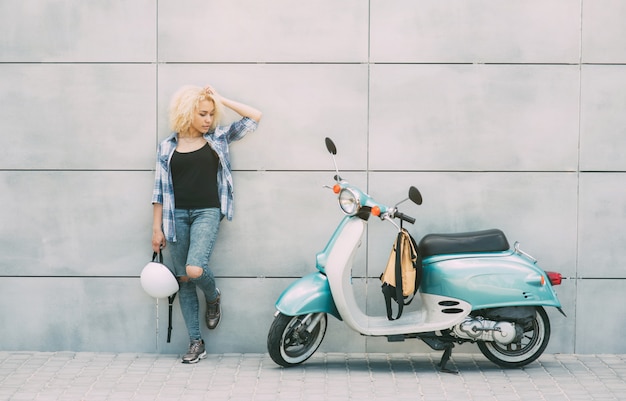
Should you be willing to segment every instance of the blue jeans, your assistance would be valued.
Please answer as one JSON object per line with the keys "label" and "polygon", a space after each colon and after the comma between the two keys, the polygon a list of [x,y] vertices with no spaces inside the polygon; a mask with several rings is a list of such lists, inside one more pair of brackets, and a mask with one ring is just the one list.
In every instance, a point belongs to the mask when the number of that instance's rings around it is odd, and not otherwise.
{"label": "blue jeans", "polygon": [[178,277],[187,276],[186,266],[200,266],[203,271],[199,278],[190,278],[186,281],[180,281],[179,302],[190,339],[195,340],[201,339],[201,334],[199,322],[199,303],[196,288],[200,289],[204,294],[207,302],[213,302],[218,296],[213,272],[209,269],[208,264],[217,236],[221,217],[220,208],[208,208],[204,209],[175,209],[175,225],[177,241],[168,243],[173,263],[173,272]]}

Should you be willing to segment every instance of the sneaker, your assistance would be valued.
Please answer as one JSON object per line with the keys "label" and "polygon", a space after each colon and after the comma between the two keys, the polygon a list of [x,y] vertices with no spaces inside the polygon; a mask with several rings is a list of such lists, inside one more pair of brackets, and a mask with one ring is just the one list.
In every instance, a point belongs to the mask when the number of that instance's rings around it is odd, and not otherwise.
{"label": "sneaker", "polygon": [[204,341],[200,339],[201,340],[193,340],[190,344],[188,352],[182,358],[182,363],[186,364],[190,364],[197,363],[201,359],[206,358],[206,353]]}
{"label": "sneaker", "polygon": [[221,307],[220,302],[221,294],[218,288],[217,291],[218,295],[215,301],[211,302],[207,302],[206,322],[208,329],[215,329],[218,325],[220,321],[221,317]]}

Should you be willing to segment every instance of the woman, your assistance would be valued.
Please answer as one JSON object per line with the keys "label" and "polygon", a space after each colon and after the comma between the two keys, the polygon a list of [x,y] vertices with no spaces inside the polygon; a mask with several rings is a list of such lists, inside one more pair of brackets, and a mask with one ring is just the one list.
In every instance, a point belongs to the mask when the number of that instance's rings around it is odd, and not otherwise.
{"label": "woman", "polygon": [[[156,172],[152,201],[153,207],[153,226],[152,247],[155,253],[169,245],[175,274],[180,282],[179,301],[190,339],[189,351],[182,357],[182,363],[195,363],[206,357],[205,344],[201,336],[199,321],[199,304],[196,288],[201,288],[207,304],[206,323],[209,329],[215,329],[221,320],[220,291],[216,286],[214,276],[208,264],[217,235],[220,222],[224,216],[231,221],[233,214],[233,185],[229,153],[229,143],[239,139],[256,128],[262,113],[253,107],[222,97],[210,86],[205,87],[185,86],[175,94],[170,105],[170,123],[173,133],[158,145]],[[243,118],[227,126],[218,126],[223,105],[239,114]]]}

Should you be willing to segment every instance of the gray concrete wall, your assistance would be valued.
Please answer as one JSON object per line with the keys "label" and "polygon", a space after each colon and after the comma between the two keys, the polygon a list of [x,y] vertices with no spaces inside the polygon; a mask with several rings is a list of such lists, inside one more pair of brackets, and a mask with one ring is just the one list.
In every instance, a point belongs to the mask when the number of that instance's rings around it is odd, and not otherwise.
{"label": "gray concrete wall", "polygon": [[[417,238],[429,232],[453,232],[498,227],[538,259],[541,267],[562,272],[567,279],[557,289],[568,319],[551,309],[553,336],[548,352],[587,353],[626,352],[621,336],[626,317],[622,304],[625,286],[626,160],[622,155],[626,145],[626,5],[621,0],[587,1],[557,0],[498,1],[410,0],[227,1],[187,0],[31,1],[5,0],[0,3],[0,175],[0,348],[7,350],[42,350],[180,352],[187,347],[186,331],[176,304],[172,344],[166,344],[167,302],[150,299],[141,289],[137,275],[150,256],[151,196],[155,147],[168,134],[166,111],[170,96],[181,84],[212,84],[224,95],[259,107],[265,116],[257,132],[232,146],[237,194],[235,221],[223,225],[213,259],[224,301],[224,321],[217,331],[206,333],[209,352],[263,352],[276,297],[294,278],[312,271],[315,257],[341,217],[334,197],[320,186],[331,183],[332,165],[322,143],[325,136],[334,138],[339,148],[338,162],[349,180],[363,186],[380,201],[391,203],[403,198],[409,185],[419,186],[425,198],[423,206],[406,206],[406,212],[419,218],[411,231]],[[369,313],[384,313],[378,280],[393,239],[391,226],[372,221],[354,270],[356,290]],[[420,342],[389,344],[383,339],[362,338],[332,319],[323,351],[426,351]]]}

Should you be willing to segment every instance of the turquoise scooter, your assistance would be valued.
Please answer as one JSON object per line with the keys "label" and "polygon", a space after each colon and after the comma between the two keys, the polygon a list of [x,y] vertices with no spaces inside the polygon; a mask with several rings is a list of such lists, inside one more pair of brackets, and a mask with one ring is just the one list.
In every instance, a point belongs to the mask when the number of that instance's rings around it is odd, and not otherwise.
{"label": "turquoise scooter", "polygon": [[[366,193],[339,177],[335,157],[337,150],[332,140],[326,137],[326,147],[332,155],[337,173],[333,190],[345,215],[324,249],[316,255],[316,271],[293,282],[277,299],[275,317],[268,334],[267,343],[269,355],[279,365],[287,367],[298,365],[311,357],[321,344],[327,327],[327,314],[333,316],[361,335],[385,337],[390,341],[402,341],[415,338],[423,341],[433,349],[444,351],[439,366],[442,371],[451,372],[446,367],[454,345],[469,342],[474,343],[489,360],[504,368],[521,367],[533,362],[544,352],[550,337],[550,323],[544,307],[555,307],[565,316],[553,287],[561,283],[561,274],[554,272],[546,272],[537,266],[537,261],[521,250],[517,242],[512,250],[504,233],[498,229],[456,234],[429,234],[420,240],[418,249],[422,259],[421,280],[416,297],[420,302],[418,310],[405,312],[400,319],[390,320],[388,316],[368,316],[358,306],[353,290],[351,274],[354,256],[360,244],[370,217],[374,216],[392,224],[399,230],[403,221],[413,224],[415,219],[400,212],[396,206],[392,207],[379,203]],[[409,199],[418,205],[422,203],[422,196],[414,186],[409,189]]]}

